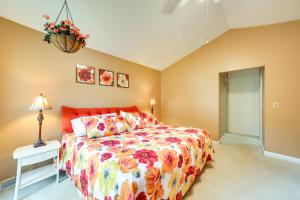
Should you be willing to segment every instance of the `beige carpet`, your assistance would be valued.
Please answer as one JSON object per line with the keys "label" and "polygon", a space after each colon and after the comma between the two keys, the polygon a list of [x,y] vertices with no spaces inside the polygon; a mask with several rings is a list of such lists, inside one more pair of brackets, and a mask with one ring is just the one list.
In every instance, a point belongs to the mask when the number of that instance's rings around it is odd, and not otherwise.
{"label": "beige carpet", "polygon": [[[224,139],[222,145],[215,145],[215,162],[207,166],[201,176],[199,177],[186,195],[184,200],[300,200],[300,165],[295,164],[263,156],[261,147],[257,145],[257,141],[236,135],[227,135]],[[28,200],[58,200],[62,199],[79,200],[76,190],[69,180],[65,178],[57,186],[55,182],[53,178],[28,188],[21,192],[21,198]],[[13,199],[13,188],[0,192],[0,199],[7,200]]]}

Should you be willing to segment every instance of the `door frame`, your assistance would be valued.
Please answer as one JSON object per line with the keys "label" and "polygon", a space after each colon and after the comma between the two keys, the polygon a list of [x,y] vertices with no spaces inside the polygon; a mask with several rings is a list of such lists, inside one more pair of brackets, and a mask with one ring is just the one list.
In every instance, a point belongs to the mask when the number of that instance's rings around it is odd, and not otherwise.
{"label": "door frame", "polygon": [[[259,104],[260,109],[259,116],[259,127],[260,131],[259,136],[259,140],[261,141],[261,145],[264,146],[264,112],[265,112],[264,108],[264,104],[265,98],[264,97],[265,91],[264,93],[265,87],[265,67],[263,66],[259,66],[261,67],[256,67],[246,68],[228,71],[222,72],[219,73],[219,137],[220,143],[222,140],[225,132],[229,133],[228,132],[228,101],[227,103],[228,96],[227,98],[228,92],[228,73],[231,72],[244,70],[255,69],[259,68],[260,90],[260,100]],[[224,104],[226,105],[224,110]]]}

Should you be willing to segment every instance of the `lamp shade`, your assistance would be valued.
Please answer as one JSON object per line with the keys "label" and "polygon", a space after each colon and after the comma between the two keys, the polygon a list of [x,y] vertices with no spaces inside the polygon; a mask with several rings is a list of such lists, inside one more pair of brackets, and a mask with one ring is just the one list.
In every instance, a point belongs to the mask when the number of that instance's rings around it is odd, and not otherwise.
{"label": "lamp shade", "polygon": [[40,96],[35,97],[35,98],[32,104],[29,108],[29,110],[48,110],[53,108],[49,103],[46,97],[41,93]]}
{"label": "lamp shade", "polygon": [[155,99],[150,99],[150,105],[153,105],[151,106],[156,105],[156,103]]}

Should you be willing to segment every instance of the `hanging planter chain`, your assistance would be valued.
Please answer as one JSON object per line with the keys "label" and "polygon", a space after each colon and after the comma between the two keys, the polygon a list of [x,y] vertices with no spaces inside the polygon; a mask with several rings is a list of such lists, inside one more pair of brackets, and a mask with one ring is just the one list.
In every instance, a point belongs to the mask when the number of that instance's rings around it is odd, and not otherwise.
{"label": "hanging planter chain", "polygon": [[73,24],[74,24],[74,23],[69,7],[67,1],[65,0],[63,5],[55,21],[55,25],[56,24],[58,20],[61,15],[61,14],[65,6],[66,8],[66,12],[67,20],[69,20],[69,15],[70,17],[70,18]]}

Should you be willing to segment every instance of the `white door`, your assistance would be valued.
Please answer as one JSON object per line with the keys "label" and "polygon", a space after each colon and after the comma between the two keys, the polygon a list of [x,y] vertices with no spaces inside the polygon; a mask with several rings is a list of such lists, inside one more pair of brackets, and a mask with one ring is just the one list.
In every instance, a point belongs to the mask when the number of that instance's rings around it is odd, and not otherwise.
{"label": "white door", "polygon": [[249,69],[231,72],[228,73],[228,77],[227,110],[228,123],[227,127],[229,132],[242,134],[260,137],[261,128],[260,127],[261,112],[260,103],[261,90],[260,85],[260,73],[259,69]]}

